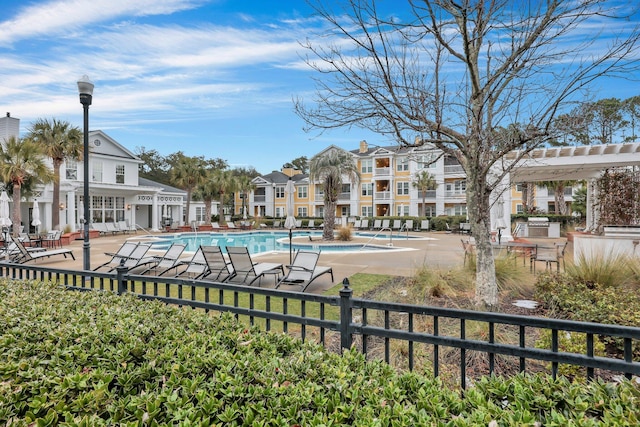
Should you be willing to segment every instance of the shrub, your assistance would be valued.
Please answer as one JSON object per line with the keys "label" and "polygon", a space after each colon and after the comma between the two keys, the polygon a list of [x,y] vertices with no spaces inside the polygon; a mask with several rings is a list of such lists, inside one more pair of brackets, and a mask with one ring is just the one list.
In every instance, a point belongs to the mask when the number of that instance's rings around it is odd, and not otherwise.
{"label": "shrub", "polygon": [[438,379],[413,373],[398,373],[382,362],[368,360],[354,349],[339,355],[286,335],[248,329],[229,315],[219,315],[97,291],[71,292],[62,287],[39,283],[1,280],[0,285],[0,424],[20,426],[35,425],[96,426],[119,425],[392,425],[396,426],[439,425],[471,426],[480,425],[597,425],[638,425],[638,387],[627,380],[615,386],[597,381],[584,385],[544,376],[519,375],[506,379],[493,376],[479,380],[464,395],[443,385]]}
{"label": "shrub", "polygon": [[337,235],[337,239],[341,241],[348,241],[352,240],[353,229],[350,224],[346,226],[341,226],[338,230]]}
{"label": "shrub", "polygon": [[635,265],[638,261],[631,259],[628,255],[617,253],[605,253],[600,251],[592,253],[588,258],[583,254],[578,255],[575,259],[573,264],[567,265],[566,270],[567,274],[574,279],[581,282],[594,285],[600,285],[606,287],[613,287],[637,285],[638,275],[633,273],[639,271]]}
{"label": "shrub", "polygon": [[[587,351],[587,344],[586,335],[573,332],[569,332],[563,331],[558,334],[558,351],[585,355]],[[580,367],[574,365],[560,364],[558,368],[558,373],[568,376],[579,381],[585,379],[586,368]],[[545,330],[536,343],[536,347],[549,350],[552,348],[552,334],[550,330]],[[594,338],[594,356],[605,356],[605,344],[601,341]],[[550,362],[547,366],[551,367]]]}

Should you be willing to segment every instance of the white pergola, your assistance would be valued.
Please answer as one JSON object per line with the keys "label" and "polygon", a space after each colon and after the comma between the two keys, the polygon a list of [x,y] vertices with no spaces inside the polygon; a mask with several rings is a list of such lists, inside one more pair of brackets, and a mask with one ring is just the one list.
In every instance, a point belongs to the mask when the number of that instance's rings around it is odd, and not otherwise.
{"label": "white pergola", "polygon": [[[640,167],[640,143],[630,143],[595,145],[557,147],[536,149],[527,154],[511,172],[505,184],[520,182],[543,181],[585,180],[589,183],[587,195],[587,227],[593,227],[597,218],[593,217],[591,206],[594,194],[594,182],[606,169],[621,167]],[[510,224],[511,206],[511,191],[504,191],[502,196],[504,199],[503,220],[505,224]],[[515,159],[520,153],[516,151],[508,154],[506,160]],[[492,225],[500,220],[492,218]]]}

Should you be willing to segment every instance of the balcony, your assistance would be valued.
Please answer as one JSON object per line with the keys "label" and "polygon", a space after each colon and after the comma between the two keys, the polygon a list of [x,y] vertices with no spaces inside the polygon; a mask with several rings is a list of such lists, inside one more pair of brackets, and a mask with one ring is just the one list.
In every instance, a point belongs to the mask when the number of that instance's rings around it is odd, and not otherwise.
{"label": "balcony", "polygon": [[447,191],[445,193],[445,197],[449,198],[462,199],[466,200],[466,194],[465,192]]}
{"label": "balcony", "polygon": [[418,191],[418,198],[421,199],[425,198],[428,199],[435,199],[436,197],[436,190],[428,190],[424,192],[420,191]]}
{"label": "balcony", "polygon": [[314,201],[317,202],[324,202],[324,193],[316,193],[314,196]]}
{"label": "balcony", "polygon": [[266,196],[264,195],[254,195],[254,203],[266,202]]}
{"label": "balcony", "polygon": [[375,170],[375,176],[390,176],[392,175],[392,171],[390,167],[376,167]]}
{"label": "balcony", "polygon": [[376,191],[375,194],[375,200],[391,200],[392,198],[392,192],[390,191]]}
{"label": "balcony", "polygon": [[445,164],[444,169],[445,174],[463,174],[465,173],[464,169],[462,165],[446,165]]}
{"label": "balcony", "polygon": [[351,193],[349,192],[343,192],[338,195],[338,200],[350,200],[351,198]]}

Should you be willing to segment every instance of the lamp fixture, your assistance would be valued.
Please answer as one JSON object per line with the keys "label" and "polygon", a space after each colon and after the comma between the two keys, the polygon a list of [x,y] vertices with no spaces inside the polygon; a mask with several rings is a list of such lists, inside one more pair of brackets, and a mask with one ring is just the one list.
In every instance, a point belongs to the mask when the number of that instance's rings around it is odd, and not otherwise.
{"label": "lamp fixture", "polygon": [[126,210],[129,210],[127,211],[131,210],[131,205],[129,204],[126,205]]}
{"label": "lamp fixture", "polygon": [[64,203],[60,203],[59,206],[59,210],[65,210],[65,205]]}

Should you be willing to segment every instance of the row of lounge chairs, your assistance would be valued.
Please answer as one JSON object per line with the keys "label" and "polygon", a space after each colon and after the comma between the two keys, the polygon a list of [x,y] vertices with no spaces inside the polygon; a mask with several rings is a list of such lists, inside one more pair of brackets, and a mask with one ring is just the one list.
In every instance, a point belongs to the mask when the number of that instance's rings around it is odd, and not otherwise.
{"label": "row of lounge chairs", "polygon": [[[386,229],[402,231],[429,231],[430,226],[429,220],[422,220],[418,227],[416,223],[414,226],[414,220],[410,219],[404,220],[396,219],[392,221],[389,219],[375,219],[373,225],[370,225],[369,219],[363,219],[359,220],[354,220],[353,227],[358,230],[379,230]],[[306,224],[301,220],[296,220],[296,229],[309,229],[322,228],[324,224],[316,224],[315,220],[308,220]],[[273,224],[273,228],[282,228],[284,225],[284,221],[275,220]]]}
{"label": "row of lounge chairs", "polygon": [[136,232],[136,226],[129,226],[126,221],[119,221],[117,222],[91,223],[91,228],[100,232],[101,235],[112,234],[127,234],[131,232]]}
{"label": "row of lounge chairs", "polygon": [[146,243],[125,242],[116,253],[109,254],[111,259],[93,270],[112,272],[122,265],[132,274],[153,274],[159,276],[176,277],[246,285],[261,284],[261,279],[268,275],[274,275],[277,289],[282,286],[299,288],[302,293],[318,277],[328,273],[334,281],[332,267],[318,266],[319,253],[311,251],[298,251],[291,265],[286,266],[288,270],[285,275],[285,267],[280,263],[253,262],[247,247],[227,247],[228,261],[224,256],[219,246],[200,246],[192,257],[185,259],[181,257],[185,249],[185,244],[174,243],[161,255],[148,256],[150,245]]}

